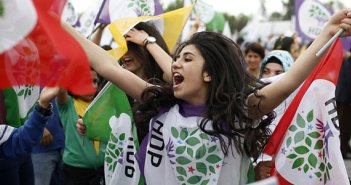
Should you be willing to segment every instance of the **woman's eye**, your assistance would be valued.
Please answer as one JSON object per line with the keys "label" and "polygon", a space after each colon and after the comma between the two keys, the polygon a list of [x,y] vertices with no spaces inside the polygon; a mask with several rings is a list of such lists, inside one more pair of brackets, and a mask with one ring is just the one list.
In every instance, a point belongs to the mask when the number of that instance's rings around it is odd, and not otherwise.
{"label": "woman's eye", "polygon": [[193,60],[190,58],[187,58],[183,59],[187,62],[189,62]]}

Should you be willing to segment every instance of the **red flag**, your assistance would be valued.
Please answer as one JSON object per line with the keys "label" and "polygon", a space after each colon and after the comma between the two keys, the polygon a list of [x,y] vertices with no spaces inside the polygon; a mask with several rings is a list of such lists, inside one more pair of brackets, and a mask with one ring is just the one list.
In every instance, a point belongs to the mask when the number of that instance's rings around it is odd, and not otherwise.
{"label": "red flag", "polygon": [[[92,85],[90,70],[87,58],[81,46],[61,27],[60,16],[65,1],[47,1],[33,0],[33,2],[26,0],[15,0],[11,1],[3,1],[4,5],[3,17],[9,21],[14,21],[13,25],[5,25],[6,29],[0,27],[0,31],[12,38],[24,38],[10,42],[6,43],[0,44],[0,88],[2,89],[11,87],[17,85],[23,85],[60,86],[78,95],[92,94],[95,91]],[[31,21],[35,23],[33,27],[27,27],[17,24],[17,21],[25,24]],[[36,11],[32,11],[37,15],[30,15],[26,16],[24,11],[27,11],[34,6]],[[16,13],[23,16],[17,17],[12,11],[17,9]],[[28,29],[27,33],[21,29]],[[29,19],[25,22],[21,19]],[[26,7],[19,7],[26,5]]]}
{"label": "red flag", "polygon": [[343,57],[341,42],[339,38],[328,51],[314,71],[306,80],[281,119],[266,146],[264,153],[274,157],[274,167],[271,173],[276,174],[279,180],[280,184],[299,184],[303,183],[310,184],[341,184],[348,183],[347,173],[343,162],[340,150],[339,133],[339,129],[335,106],[335,85],[337,80]]}

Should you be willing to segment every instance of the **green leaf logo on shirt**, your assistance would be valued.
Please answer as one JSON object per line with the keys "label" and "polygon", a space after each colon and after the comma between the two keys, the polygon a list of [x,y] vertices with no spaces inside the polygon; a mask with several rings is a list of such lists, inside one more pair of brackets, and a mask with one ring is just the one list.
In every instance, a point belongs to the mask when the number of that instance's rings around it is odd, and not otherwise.
{"label": "green leaf logo on shirt", "polygon": [[173,138],[178,144],[170,143],[166,146],[170,160],[176,160],[170,162],[175,165],[175,168],[179,182],[183,184],[206,184],[210,181],[209,177],[213,174],[217,174],[223,163],[222,159],[218,153],[220,150],[217,142],[217,138],[210,136],[204,133],[200,129],[196,129],[189,132],[188,128],[184,128],[178,129],[172,126],[171,133]]}

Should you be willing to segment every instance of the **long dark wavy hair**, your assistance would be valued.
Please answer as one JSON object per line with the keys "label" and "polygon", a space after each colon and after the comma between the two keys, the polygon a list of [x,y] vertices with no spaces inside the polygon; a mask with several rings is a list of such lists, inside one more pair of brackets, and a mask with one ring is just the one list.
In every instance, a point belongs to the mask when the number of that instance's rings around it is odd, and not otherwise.
{"label": "long dark wavy hair", "polygon": [[[144,69],[144,74],[147,80],[148,79],[156,78],[158,79],[162,79],[163,75],[163,71],[155,60],[145,47],[141,46],[138,45],[132,42],[127,42],[128,50],[129,50],[135,53],[135,54],[141,62],[141,64]],[[138,30],[142,30],[146,32],[149,36],[152,36],[156,38],[156,42],[166,53],[170,54],[169,50],[162,36],[155,26],[152,23],[142,22],[133,27],[137,29]]]}
{"label": "long dark wavy hair", "polygon": [[[254,93],[254,95],[261,99],[255,92],[265,85],[253,78],[247,73],[243,66],[245,61],[239,46],[230,39],[218,33],[210,32],[200,32],[193,35],[190,39],[179,46],[175,53],[176,57],[186,45],[193,45],[199,50],[205,61],[203,68],[211,77],[208,90],[207,108],[205,118],[199,123],[199,127],[203,132],[216,137],[220,140],[222,150],[226,156],[234,147],[240,154],[244,153],[249,156],[257,158],[268,140],[270,132],[267,127],[274,118],[274,113],[268,113],[260,119],[253,119],[248,116],[248,110],[247,101],[248,95]],[[174,96],[171,86],[167,85],[148,87],[143,93],[140,103],[135,109],[135,117],[140,123],[148,125],[151,118],[157,115],[161,107],[167,108],[176,104],[177,100]],[[209,123],[212,127],[212,130],[206,129]]]}

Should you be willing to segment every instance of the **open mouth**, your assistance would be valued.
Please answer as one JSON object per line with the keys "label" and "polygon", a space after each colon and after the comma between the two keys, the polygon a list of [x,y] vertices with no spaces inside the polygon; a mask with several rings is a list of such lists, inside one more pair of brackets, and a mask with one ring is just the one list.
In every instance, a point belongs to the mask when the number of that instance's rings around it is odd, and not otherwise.
{"label": "open mouth", "polygon": [[178,73],[174,73],[173,78],[174,85],[178,85],[183,82],[184,78],[183,76],[182,76]]}

